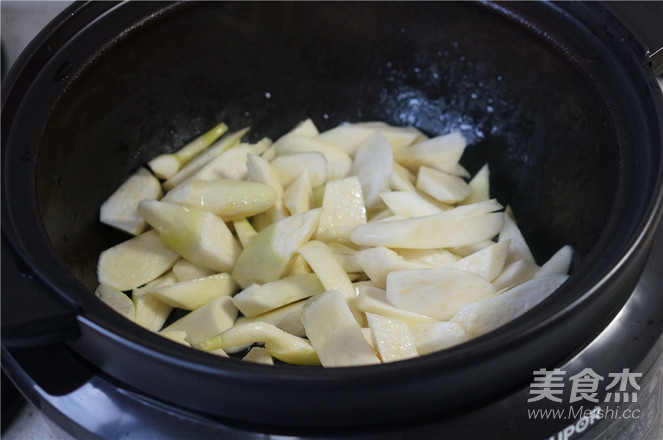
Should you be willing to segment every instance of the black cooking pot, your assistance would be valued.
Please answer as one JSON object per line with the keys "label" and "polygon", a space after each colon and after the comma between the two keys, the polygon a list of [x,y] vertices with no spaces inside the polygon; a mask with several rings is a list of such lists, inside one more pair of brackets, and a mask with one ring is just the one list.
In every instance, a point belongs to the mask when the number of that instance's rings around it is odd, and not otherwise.
{"label": "black cooking pot", "polygon": [[[629,297],[648,254],[650,240],[661,216],[663,191],[663,102],[642,43],[601,4],[522,2],[503,4],[431,2],[260,3],[252,2],[119,3],[91,2],[72,5],[35,40],[7,76],[2,86],[3,228],[3,277],[2,314],[3,351],[20,353],[22,346],[60,342],[120,386],[187,410],[240,423],[278,427],[355,426],[389,422],[460,409],[530,381],[534,369],[550,368],[572,355],[581,342],[599,332]],[[564,244],[576,249],[570,278],[556,293],[530,312],[493,332],[446,351],[388,365],[330,369],[283,365],[265,366],[221,358],[180,346],[125,320],[94,297],[97,255],[125,237],[98,222],[99,205],[140,165],[158,154],[176,149],[220,120],[236,128],[251,125],[250,139],[276,137],[308,116],[323,130],[345,121],[380,120],[399,125],[414,125],[432,136],[460,128],[471,141],[462,162],[471,173],[489,161],[495,197],[512,207],[539,263]]]}

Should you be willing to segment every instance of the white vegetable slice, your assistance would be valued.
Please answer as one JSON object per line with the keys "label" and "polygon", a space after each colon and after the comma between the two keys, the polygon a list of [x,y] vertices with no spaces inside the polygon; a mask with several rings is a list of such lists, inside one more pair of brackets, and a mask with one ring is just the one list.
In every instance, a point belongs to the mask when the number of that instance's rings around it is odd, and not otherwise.
{"label": "white vegetable slice", "polygon": [[238,312],[230,296],[221,296],[212,300],[206,304],[188,313],[163,329],[165,331],[184,331],[188,337],[195,338],[209,338],[226,330],[232,326],[236,319]]}
{"label": "white vegetable slice", "polygon": [[212,275],[217,272],[211,269],[202,267],[188,261],[184,259],[179,259],[172,268],[172,272],[175,276],[177,281],[185,281],[193,279],[200,278],[207,276]]}
{"label": "white vegetable slice", "polygon": [[490,178],[490,172],[489,165],[485,164],[473,177],[468,184],[470,189],[470,193],[462,202],[462,204],[470,204],[488,200],[490,199],[490,186],[489,182]]}
{"label": "white vegetable slice", "polygon": [[283,275],[283,277],[296,275],[309,274],[313,272],[312,270],[304,258],[299,254],[294,254],[286,270]]}
{"label": "white vegetable slice", "polygon": [[353,231],[350,238],[355,244],[363,246],[384,246],[392,248],[419,249],[429,249],[468,245],[492,238],[498,233],[502,226],[504,216],[502,212],[493,212],[502,208],[494,199],[486,202],[461,206],[429,216],[384,222],[380,222],[357,226]]}
{"label": "white vegetable slice", "polygon": [[355,226],[361,225],[366,223],[366,212],[361,185],[359,179],[355,176],[327,182],[325,186],[324,196],[322,204],[322,211],[316,237],[321,240],[338,240],[347,239]]}
{"label": "white vegetable slice", "polygon": [[362,334],[365,340],[376,353],[378,352],[375,340],[374,341],[373,335],[370,328],[366,327],[361,327]]}
{"label": "white vegetable slice", "polygon": [[363,249],[357,253],[356,259],[365,274],[380,288],[385,288],[387,276],[390,272],[403,270],[414,269],[429,268],[428,264],[406,260],[395,252],[385,247],[379,246],[378,247]]}
{"label": "white vegetable slice", "polygon": [[330,242],[327,245],[329,249],[336,258],[343,269],[347,273],[358,273],[363,271],[356,258],[358,251],[355,249],[340,243]]}
{"label": "white vegetable slice", "polygon": [[391,272],[387,277],[386,295],[388,300],[397,307],[417,313],[424,314],[442,321],[451,319],[454,315],[463,305],[474,302],[495,294],[496,290],[490,282],[473,273],[464,271],[445,268],[433,268],[429,269],[419,269]]}
{"label": "white vegetable slice", "polygon": [[303,308],[301,317],[307,336],[317,353],[321,363],[325,367],[335,367],[364,365],[381,363],[378,356],[365,339],[360,326],[354,317],[344,297],[337,291],[332,290],[312,297],[306,302]]}
{"label": "white vegetable slice", "polygon": [[385,291],[375,286],[371,286],[365,282],[355,283],[357,291],[357,296],[352,303],[357,309],[366,313],[372,313],[399,320],[411,326],[428,322],[437,322],[432,317],[412,312],[396,307],[387,300]]}
{"label": "white vegetable slice", "polygon": [[285,135],[290,135],[294,134],[303,136],[308,137],[314,137],[318,135],[319,131],[317,127],[311,118],[308,118],[298,123],[290,132]]}
{"label": "white vegetable slice", "polygon": [[383,363],[392,362],[406,359],[418,356],[414,337],[408,326],[404,322],[394,319],[371,313],[367,313],[367,320],[378,352]]}
{"label": "white vegetable slice", "polygon": [[389,208],[393,214],[406,218],[427,216],[442,212],[441,208],[425,199],[415,192],[407,191],[390,191],[379,194],[381,198]]}
{"label": "white vegetable slice", "polygon": [[395,161],[393,164],[392,171],[390,178],[390,188],[394,191],[403,191],[416,192],[415,182],[417,177],[404,167]]}
{"label": "white vegetable slice", "polygon": [[557,274],[546,277],[536,278],[495,296],[463,306],[451,320],[460,324],[474,337],[487,333],[520,316],[538,304],[565,282],[569,276]]}
{"label": "white vegetable slice", "polygon": [[225,222],[251,216],[264,212],[275,204],[278,198],[277,191],[270,186],[260,182],[229,179],[212,179],[210,180],[193,180],[179,186],[166,194],[161,201],[200,209],[219,215]]}
{"label": "white vegetable slice", "polygon": [[472,338],[462,325],[454,322],[444,321],[440,322],[422,323],[410,328],[416,344],[416,348],[419,354],[423,355],[446,349],[467,341]]}
{"label": "white vegetable slice", "polygon": [[237,285],[228,273],[221,273],[201,278],[180,282],[169,286],[155,287],[147,286],[143,288],[144,293],[150,295],[171,306],[186,310],[194,310],[205,305],[214,299],[223,296],[232,296],[237,290]]}
{"label": "white vegetable slice", "polygon": [[405,259],[409,261],[422,263],[432,267],[449,267],[455,263],[460,259],[455,254],[446,249],[441,248],[439,249],[393,249]]}
{"label": "white vegetable slice", "polygon": [[103,223],[133,235],[137,235],[145,229],[146,224],[144,220],[140,215],[137,208],[139,202],[146,199],[153,200],[161,199],[162,193],[161,185],[158,179],[151,174],[147,169],[141,167],[128,178],[102,205],[100,211],[100,221]]}
{"label": "white vegetable slice", "polygon": [[[135,322],[148,330],[155,332],[160,331],[168,318],[173,308],[171,305],[164,303],[156,298],[146,294],[143,288],[134,289],[132,293],[132,298],[135,308]],[[151,282],[146,285],[149,287],[158,287],[170,285],[177,283],[178,279],[174,272],[171,271]]]}
{"label": "white vegetable slice", "polygon": [[290,214],[298,214],[312,209],[312,188],[308,172],[304,171],[293,182],[288,185],[283,194],[283,203]]}
{"label": "white vegetable slice", "polygon": [[389,189],[389,181],[393,165],[393,154],[391,146],[386,138],[381,133],[376,132],[363,141],[356,151],[352,169],[352,174],[358,177],[362,189],[365,206],[370,207],[380,200],[379,194]]}
{"label": "white vegetable slice", "polygon": [[213,337],[200,342],[194,342],[194,346],[200,349],[208,351],[220,348],[224,349],[254,343],[264,343],[266,351],[273,357],[288,363],[307,365],[320,365],[318,357],[310,342],[305,339],[295,336],[281,330],[275,326],[264,322],[245,322],[240,324],[236,324],[229,329]]}
{"label": "white vegetable slice", "polygon": [[208,353],[216,355],[227,358],[229,357],[225,350],[221,349],[218,349],[214,350],[208,351]]}
{"label": "white vegetable slice", "polygon": [[510,240],[499,242],[468,256],[463,258],[452,265],[451,268],[472,272],[489,281],[494,280],[497,276],[501,274],[504,268],[509,248]]}
{"label": "white vegetable slice", "polygon": [[233,302],[238,309],[247,317],[252,317],[325,291],[325,289],[316,274],[301,274],[287,277],[261,285],[254,284],[236,294],[233,298]]}
{"label": "white vegetable slice", "polygon": [[139,204],[139,211],[146,221],[156,229],[159,233],[163,244],[177,252],[183,257],[193,263],[220,272],[225,272],[231,270],[238,258],[242,249],[240,244],[228,228],[223,220],[212,213],[195,208],[157,201],[144,201]]}
{"label": "white vegetable slice", "polygon": [[306,152],[278,155],[269,162],[279,175],[280,182],[283,187],[287,187],[304,172],[308,173],[312,186],[316,186],[324,184],[327,179],[327,161],[324,155],[319,152],[310,151]]}
{"label": "white vegetable slice", "polygon": [[188,143],[175,153],[160,155],[148,162],[150,169],[161,179],[168,179],[177,173],[183,165],[184,165],[207,148],[228,130],[228,126],[224,123],[220,123],[214,127]]}
{"label": "white vegetable slice", "polygon": [[289,216],[274,223],[261,231],[251,239],[240,255],[232,272],[233,277],[241,287],[245,288],[255,283],[262,284],[279,279],[284,274],[297,250],[311,238],[318,225],[321,209],[317,208],[300,214]]}
{"label": "white vegetable slice", "polygon": [[187,336],[185,331],[164,331],[159,332],[160,335],[168,339],[178,343],[186,346],[190,346],[189,342],[186,339]]}
{"label": "white vegetable slice", "polygon": [[484,249],[491,246],[495,244],[495,241],[491,239],[487,239],[478,242],[467,245],[450,247],[448,250],[459,257],[466,257]]}
{"label": "white vegetable slice", "polygon": [[103,284],[99,284],[95,290],[95,295],[107,305],[114,310],[126,318],[132,321],[135,321],[135,309],[134,304],[131,298],[123,292],[111,286]]}
{"label": "white vegetable slice", "polygon": [[429,195],[439,201],[446,203],[456,203],[461,201],[467,197],[470,193],[470,187],[462,178],[425,166],[421,166],[417,175],[416,188],[424,193]]}
{"label": "white vegetable slice", "polygon": [[371,129],[378,132],[384,136],[390,143],[394,152],[402,151],[411,145],[427,139],[426,135],[416,128],[411,126],[399,126],[391,125],[381,121],[371,121],[367,122],[360,122],[352,124],[355,128]]}
{"label": "white vegetable slice", "polygon": [[274,144],[276,150],[279,155],[291,153],[298,153],[310,151],[322,153],[327,161],[327,168],[326,172],[328,180],[334,180],[346,177],[350,172],[352,165],[352,159],[346,152],[317,138],[309,138],[304,136],[293,134],[295,135],[287,135],[280,138]]}
{"label": "white vegetable slice", "polygon": [[348,276],[334,256],[328,246],[324,243],[313,239],[301,247],[298,251],[308,263],[315,273],[326,290],[335,290],[342,294],[346,299],[355,296],[355,291]]}
{"label": "white vegetable slice", "polygon": [[534,277],[542,277],[557,274],[568,274],[571,265],[574,252],[573,246],[566,245],[561,248],[546,262],[542,265],[536,273]]}
{"label": "white vegetable slice", "polygon": [[362,142],[376,131],[374,128],[354,124],[346,123],[347,124],[342,124],[319,134],[318,139],[332,145],[337,148],[342,150],[353,157],[357,149]]}
{"label": "white vegetable slice", "polygon": [[259,155],[269,148],[272,143],[268,138],[264,138],[255,143],[241,143],[225,151],[209,162],[200,169],[185,181],[196,180],[227,179],[232,179],[241,180],[245,178],[248,172],[246,162],[249,154]]}
{"label": "white vegetable slice", "polygon": [[164,189],[169,190],[192,178],[193,175],[215,158],[227,150],[236,146],[244,135],[249,131],[248,127],[232,133],[228,133],[204,151],[199,154],[188,163],[181,168],[178,172],[163,183]]}
{"label": "white vegetable slice", "polygon": [[155,230],[150,230],[101,252],[97,268],[97,277],[100,283],[112,286],[123,291],[131,290],[157,278],[169,270],[180,257],[178,253],[161,243],[159,233]]}
{"label": "white vegetable slice", "polygon": [[243,219],[234,220],[232,224],[238,239],[244,248],[248,245],[249,241],[257,234],[257,232],[246,218],[241,218]]}
{"label": "white vegetable slice", "polygon": [[517,286],[533,278],[539,270],[539,266],[527,260],[518,260],[511,263],[507,264],[500,275],[492,281],[497,290],[500,290]]}
{"label": "white vegetable slice", "polygon": [[266,210],[258,214],[253,217],[252,224],[258,231],[280,219],[288,216],[289,214],[283,202],[283,195],[284,191],[278,176],[269,163],[259,156],[250,153],[247,157],[247,180],[264,184],[272,188],[276,194],[276,199],[272,205]]}
{"label": "white vegetable slice", "polygon": [[412,171],[418,170],[422,166],[426,166],[440,170],[452,174],[457,173],[457,166],[467,144],[465,137],[458,131],[435,137],[415,144],[399,152],[395,156],[395,160],[402,165]]}
{"label": "white vegetable slice", "polygon": [[243,361],[247,361],[267,365],[274,365],[274,360],[264,347],[255,346],[251,348],[247,354],[242,358]]}
{"label": "white vegetable slice", "polygon": [[236,324],[251,322],[265,322],[273,325],[288,333],[301,337],[305,337],[305,331],[301,319],[301,310],[306,300],[301,300],[251,318],[241,316],[236,320]]}
{"label": "white vegetable slice", "polygon": [[508,209],[504,214],[504,220],[502,228],[499,232],[498,241],[510,240],[509,254],[506,263],[508,264],[518,260],[524,260],[535,264],[535,260],[525,239],[515,220],[507,213]]}
{"label": "white vegetable slice", "polygon": [[273,142],[270,146],[261,153],[260,152],[260,157],[266,161],[269,162],[275,158],[277,154],[276,150],[274,147]]}

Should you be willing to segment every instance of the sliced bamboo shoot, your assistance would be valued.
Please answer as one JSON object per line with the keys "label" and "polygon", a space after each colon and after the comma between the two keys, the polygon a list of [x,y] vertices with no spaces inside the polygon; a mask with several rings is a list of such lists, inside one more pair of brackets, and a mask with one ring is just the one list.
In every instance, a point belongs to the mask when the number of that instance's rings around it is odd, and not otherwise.
{"label": "sliced bamboo shoot", "polygon": [[414,337],[408,326],[403,322],[392,318],[388,318],[377,314],[367,313],[367,320],[378,352],[383,363],[407,359],[418,355]]}
{"label": "sliced bamboo shoot", "polygon": [[326,291],[316,274],[301,274],[287,277],[261,285],[254,284],[236,294],[233,298],[233,302],[237,308],[241,311],[244,316],[252,317],[309,297],[322,292]]}
{"label": "sliced bamboo shoot", "polygon": [[228,133],[204,151],[199,154],[188,163],[182,167],[178,172],[163,183],[164,189],[169,190],[192,178],[192,176],[206,165],[212,160],[230,148],[235,147],[249,130],[248,127],[232,133]]}
{"label": "sliced bamboo shoot", "polygon": [[496,290],[490,282],[473,273],[464,271],[445,268],[433,268],[429,269],[419,269],[391,272],[387,277],[386,295],[388,300],[397,307],[417,313],[428,315],[441,321],[450,320],[463,305],[477,301],[495,294]]}
{"label": "sliced bamboo shoot", "polygon": [[219,215],[225,222],[252,216],[265,211],[275,204],[278,198],[275,189],[265,184],[251,181],[228,179],[212,179],[210,180],[193,180],[182,185],[169,192],[161,201],[200,209]]}
{"label": "sliced bamboo shoot", "polygon": [[287,333],[270,324],[262,322],[246,322],[241,324],[236,324],[229,329],[213,337],[194,344],[197,348],[208,351],[220,348],[225,349],[255,343],[264,343],[266,351],[272,356],[284,362],[305,365],[319,365],[318,356],[308,340]]}
{"label": "sliced bamboo shoot", "polygon": [[262,284],[279,279],[287,269],[295,252],[310,239],[317,227],[321,210],[318,208],[304,213],[290,216],[276,222],[261,231],[253,237],[241,253],[232,272],[232,276],[243,289],[255,283]]}
{"label": "sliced bamboo shoot", "polygon": [[141,167],[120,186],[102,205],[100,211],[100,221],[103,223],[133,235],[138,235],[145,229],[146,223],[138,211],[138,203],[143,200],[157,200],[161,198],[162,194],[161,183],[149,171]]}
{"label": "sliced bamboo shoot", "polygon": [[160,155],[148,162],[150,169],[161,179],[168,179],[177,173],[183,165],[189,162],[196,156],[206,149],[228,130],[228,126],[224,123],[220,123],[187,144],[175,153]]}
{"label": "sliced bamboo shoot", "polygon": [[139,211],[148,223],[159,231],[162,243],[194,264],[220,272],[231,271],[239,256],[242,248],[222,219],[212,213],[195,208],[157,201],[144,201],[139,204]]}
{"label": "sliced bamboo shoot", "polygon": [[219,296],[206,304],[192,311],[166,327],[164,331],[172,330],[183,331],[191,338],[209,338],[226,330],[232,326],[236,319],[238,312],[230,296]]}
{"label": "sliced bamboo shoot", "polygon": [[232,296],[237,290],[237,285],[228,273],[221,273],[197,279],[180,282],[169,286],[155,287],[145,286],[144,293],[150,295],[171,306],[186,310],[194,310],[205,305],[216,298],[223,296]]}
{"label": "sliced bamboo shoot", "polygon": [[159,234],[156,230],[150,230],[101,252],[97,268],[97,277],[100,283],[112,286],[123,291],[128,291],[154,280],[169,270],[181,256],[176,252],[162,244]]}
{"label": "sliced bamboo shoot", "polygon": [[100,284],[95,290],[95,295],[107,305],[114,310],[129,320],[134,321],[135,319],[135,307],[131,298],[123,292],[111,286],[103,284]]}
{"label": "sliced bamboo shoot", "polygon": [[555,274],[551,276],[536,278],[526,282],[503,293],[461,307],[451,321],[461,324],[473,337],[482,335],[507,323],[520,316],[541,302],[568,279],[568,275]]}
{"label": "sliced bamboo shoot", "polygon": [[325,367],[335,367],[364,365],[381,363],[378,356],[365,339],[360,326],[354,317],[344,297],[337,291],[332,290],[312,297],[306,302],[302,310],[302,320],[307,336],[317,353],[321,363]]}
{"label": "sliced bamboo shoot", "polygon": [[429,249],[468,245],[492,238],[500,231],[503,223],[504,213],[496,211],[502,208],[494,199],[486,202],[461,206],[429,216],[399,220],[378,222],[357,226],[351,234],[350,238],[355,244],[363,246],[383,246],[393,248],[416,249]]}

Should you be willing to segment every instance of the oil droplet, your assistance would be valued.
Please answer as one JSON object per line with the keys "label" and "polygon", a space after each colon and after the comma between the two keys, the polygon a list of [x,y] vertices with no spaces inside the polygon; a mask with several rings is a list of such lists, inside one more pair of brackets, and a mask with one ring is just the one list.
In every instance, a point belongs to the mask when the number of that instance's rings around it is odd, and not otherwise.
{"label": "oil droplet", "polygon": [[271,94],[270,92],[266,91],[264,94],[264,95],[266,99],[270,99],[272,95]]}
{"label": "oil droplet", "polygon": [[75,68],[73,64],[66,60],[59,68],[52,79],[56,82],[61,82],[69,78],[73,72]]}

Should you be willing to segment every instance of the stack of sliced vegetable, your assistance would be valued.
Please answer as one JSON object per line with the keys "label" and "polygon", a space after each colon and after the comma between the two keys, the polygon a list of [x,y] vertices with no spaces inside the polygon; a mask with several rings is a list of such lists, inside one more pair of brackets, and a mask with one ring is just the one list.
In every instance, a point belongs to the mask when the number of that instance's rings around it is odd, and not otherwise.
{"label": "stack of sliced vegetable", "polygon": [[467,142],[459,131],[430,138],[414,127],[396,127],[381,122],[347,123],[321,133],[309,118],[275,141],[243,142],[247,129],[231,132],[221,123],[175,153],[157,156],[123,183],[101,207],[101,222],[131,234],[131,238],[100,253],[96,295],[127,318],[148,329],[183,344],[223,356],[234,353],[248,361],[273,364],[275,359],[287,363],[333,367],[391,362],[443,350],[486,333],[519,316],[543,300],[567,279],[573,251],[566,245],[541,266],[536,263],[510,209],[490,198],[488,164],[472,176],[459,164]]}

